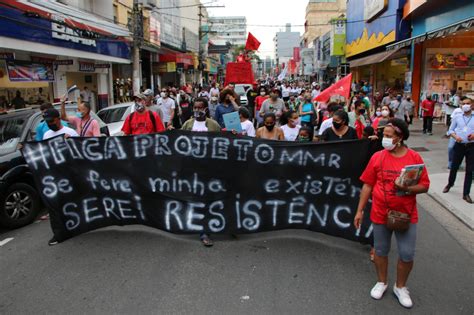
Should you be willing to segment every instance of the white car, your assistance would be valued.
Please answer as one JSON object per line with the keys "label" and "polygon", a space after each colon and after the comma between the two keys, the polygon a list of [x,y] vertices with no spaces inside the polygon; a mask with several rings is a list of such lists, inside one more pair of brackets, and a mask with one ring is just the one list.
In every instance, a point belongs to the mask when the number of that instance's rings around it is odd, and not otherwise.
{"label": "white car", "polygon": [[240,105],[242,106],[246,106],[248,105],[247,92],[253,86],[250,84],[236,84],[235,87],[234,91],[239,95],[240,99]]}
{"label": "white car", "polygon": [[107,125],[111,136],[119,136],[124,134],[121,130],[124,122],[127,116],[131,113],[134,108],[134,102],[127,102],[129,103],[124,103],[110,106],[102,109],[97,112],[97,114]]}

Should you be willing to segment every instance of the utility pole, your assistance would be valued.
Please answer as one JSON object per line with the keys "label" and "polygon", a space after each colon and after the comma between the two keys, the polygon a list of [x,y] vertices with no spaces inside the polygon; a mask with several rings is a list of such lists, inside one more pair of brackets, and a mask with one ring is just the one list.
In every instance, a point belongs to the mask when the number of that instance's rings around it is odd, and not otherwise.
{"label": "utility pole", "polygon": [[226,7],[222,5],[210,6],[204,6],[201,4],[197,7],[199,7],[199,11],[198,15],[199,19],[199,25],[198,36],[199,40],[198,59],[198,69],[199,73],[198,82],[202,87],[203,80],[204,58],[204,53],[203,48],[201,44],[203,37],[210,33],[209,29],[205,34],[202,30],[202,19],[204,16],[202,13],[202,9],[205,8],[222,8]]}
{"label": "utility pole", "polygon": [[141,80],[140,73],[140,48],[142,44],[143,38],[143,26],[142,11],[139,5],[138,0],[134,0],[133,3],[132,18],[132,22],[133,46],[132,56],[133,66],[133,95],[140,93],[140,84]]}

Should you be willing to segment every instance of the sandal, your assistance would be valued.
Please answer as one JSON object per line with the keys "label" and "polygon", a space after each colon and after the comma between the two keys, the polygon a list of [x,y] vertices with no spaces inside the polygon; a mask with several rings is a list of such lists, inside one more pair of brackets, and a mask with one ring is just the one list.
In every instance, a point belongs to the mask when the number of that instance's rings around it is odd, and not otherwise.
{"label": "sandal", "polygon": [[375,252],[375,251],[374,247],[371,247],[370,254],[370,261],[373,262],[374,262]]}
{"label": "sandal", "polygon": [[213,242],[207,235],[203,235],[202,237],[201,235],[201,241],[205,247],[211,247],[213,246]]}

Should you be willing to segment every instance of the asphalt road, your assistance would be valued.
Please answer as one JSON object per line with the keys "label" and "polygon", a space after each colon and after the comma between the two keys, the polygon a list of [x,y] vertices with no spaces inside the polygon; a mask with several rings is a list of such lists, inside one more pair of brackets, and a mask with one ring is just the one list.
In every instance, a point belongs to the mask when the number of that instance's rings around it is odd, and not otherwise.
{"label": "asphalt road", "polygon": [[[219,236],[213,248],[205,248],[197,241],[197,237],[172,235],[146,227],[107,228],[79,236],[53,247],[46,245],[51,235],[48,221],[42,221],[21,229],[0,233],[0,243],[9,237],[14,239],[0,247],[0,314],[74,314],[85,313],[108,314],[112,313],[131,314],[151,313],[236,314],[303,314],[372,313],[397,314],[404,311],[389,290],[382,301],[371,300],[369,292],[376,280],[373,266],[368,257],[368,248],[357,243],[306,231],[286,231],[240,236],[236,239]],[[474,258],[428,212],[421,210],[415,267],[408,285],[414,301],[412,312],[426,314],[474,314]],[[396,251],[392,250],[390,266],[390,287],[394,280]]]}

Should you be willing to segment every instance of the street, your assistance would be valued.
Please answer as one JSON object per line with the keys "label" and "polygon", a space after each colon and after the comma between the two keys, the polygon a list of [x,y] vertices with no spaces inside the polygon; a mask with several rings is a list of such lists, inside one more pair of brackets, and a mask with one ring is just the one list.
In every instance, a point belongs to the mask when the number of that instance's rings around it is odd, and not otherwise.
{"label": "street", "polygon": [[[15,238],[0,248],[0,272],[2,279],[0,286],[0,314],[65,314],[93,313],[108,314],[155,313],[236,314],[248,313],[261,314],[368,313],[400,313],[403,309],[391,293],[395,269],[396,250],[391,252],[389,291],[381,301],[371,300],[369,292],[376,280],[373,265],[369,260],[368,247],[340,239],[306,231],[292,230],[241,236],[237,239],[217,236],[214,248],[204,248],[195,236],[178,236],[139,226],[108,228],[85,234],[52,247],[46,245],[51,233],[48,221],[41,221],[20,229],[1,234],[0,239]],[[472,271],[473,257],[427,211],[421,210],[415,266],[408,284],[414,300],[413,312],[423,314],[472,314],[474,310],[473,294],[474,280]]]}

